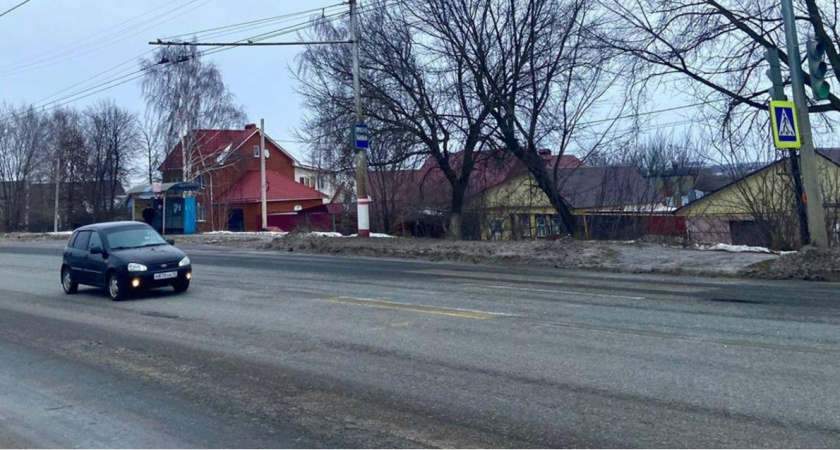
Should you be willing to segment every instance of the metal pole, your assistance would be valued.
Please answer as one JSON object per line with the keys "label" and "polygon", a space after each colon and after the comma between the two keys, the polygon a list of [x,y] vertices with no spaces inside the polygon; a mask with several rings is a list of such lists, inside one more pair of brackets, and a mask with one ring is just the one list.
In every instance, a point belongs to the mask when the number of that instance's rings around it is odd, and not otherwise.
{"label": "metal pole", "polygon": [[164,191],[162,202],[162,230],[161,234],[165,236],[166,218],[166,196]]}
{"label": "metal pole", "polygon": [[[369,200],[367,190],[367,159],[365,150],[356,148],[356,171],[357,205],[358,237],[370,237],[369,214]],[[363,118],[361,100],[359,49],[359,34],[357,12],[356,13],[357,0],[349,0],[350,14],[350,23],[352,35],[353,47],[353,69],[355,100],[356,124],[362,124]]]}
{"label": "metal pole", "polygon": [[60,184],[60,180],[61,156],[60,152],[56,152],[57,154],[56,171],[55,186],[56,185],[55,191],[54,208],[54,232],[58,233],[59,229],[59,206]]}
{"label": "metal pole", "polygon": [[267,184],[266,177],[265,154],[266,150],[265,143],[265,124],[264,119],[261,119],[260,124],[260,159],[261,181],[261,230],[267,230]]}
{"label": "metal pole", "polygon": [[812,136],[802,70],[798,40],[795,24],[795,18],[792,0],[782,0],[782,9],[791,77],[794,103],[797,111],[802,145],[800,151],[803,187],[804,187],[809,230],[812,244],[818,247],[828,248],[828,241],[823,204],[823,199],[817,166],[817,159]]}

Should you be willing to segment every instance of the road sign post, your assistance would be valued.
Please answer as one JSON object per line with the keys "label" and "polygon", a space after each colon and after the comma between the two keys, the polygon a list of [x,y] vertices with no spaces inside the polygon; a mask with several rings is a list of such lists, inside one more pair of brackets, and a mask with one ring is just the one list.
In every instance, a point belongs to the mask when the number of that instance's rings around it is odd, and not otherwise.
{"label": "road sign post", "polygon": [[794,103],[789,101],[784,101],[774,100],[770,102],[771,122],[773,133],[773,137],[775,146],[780,149],[799,149],[802,145],[799,126],[796,111],[796,107]]}
{"label": "road sign post", "polygon": [[804,76],[802,72],[799,44],[796,29],[796,19],[792,0],[782,0],[782,10],[788,57],[788,65],[791,71],[791,80],[796,120],[793,125],[799,139],[802,176],[811,241],[814,246],[828,248],[828,238],[821,185],[817,168],[817,158],[811,133],[811,128],[804,82]]}
{"label": "road sign post", "polygon": [[369,150],[368,130],[367,125],[363,123],[358,123],[360,124],[355,125],[354,134],[355,146],[357,150]]}

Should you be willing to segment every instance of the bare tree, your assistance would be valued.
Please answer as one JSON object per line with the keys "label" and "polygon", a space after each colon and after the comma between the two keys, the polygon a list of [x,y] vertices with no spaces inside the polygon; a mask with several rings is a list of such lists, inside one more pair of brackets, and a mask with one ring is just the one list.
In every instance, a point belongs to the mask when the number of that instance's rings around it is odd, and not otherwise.
{"label": "bare tree", "polygon": [[5,104],[0,107],[3,116],[10,119],[0,122],[0,211],[5,228],[9,231],[18,231],[27,227],[28,217],[28,204],[30,196],[30,184],[39,176],[49,176],[49,168],[45,168],[43,164],[47,159],[46,150],[47,136],[44,117],[30,106],[17,107]]}
{"label": "bare tree", "polygon": [[[417,19],[413,2],[402,5],[385,5],[384,1],[376,0],[362,20],[365,39],[361,43],[362,65],[362,87],[366,117],[370,119],[374,132],[373,139],[401,140],[400,152],[373,163],[382,166],[399,162],[420,155],[432,156],[451,189],[448,230],[449,236],[462,237],[462,211],[476,152],[480,150],[487,133],[486,122],[491,108],[474,94],[472,74],[459,56],[452,53],[445,42],[434,41]],[[297,75],[303,86],[300,91],[316,111],[315,117],[328,120],[329,125],[312,128],[322,135],[342,138],[352,122],[350,54],[346,46],[321,46],[308,48],[301,57]],[[320,39],[335,39],[346,35],[346,29],[324,22],[317,28],[313,37]]]}
{"label": "bare tree", "polygon": [[135,114],[118,106],[112,101],[100,101],[85,110],[84,114],[87,139],[91,181],[93,182],[93,211],[95,220],[110,219],[116,215],[117,197],[118,188],[126,184],[131,171],[133,162],[140,152],[139,133]]}
{"label": "bare tree", "polygon": [[60,183],[61,187],[59,193],[59,228],[64,229],[85,221],[86,212],[84,207],[85,201],[89,193],[87,178],[89,174],[89,162],[83,127],[83,117],[77,110],[69,108],[61,108],[53,111],[49,119],[51,158],[50,164],[56,166],[57,172],[52,178],[53,182]]}
{"label": "bare tree", "polygon": [[[689,2],[677,2],[666,0],[641,0],[630,2],[618,0],[599,0],[610,12],[610,27],[604,27],[596,36],[602,46],[615,50],[629,57],[626,73],[631,76],[635,100],[644,102],[650,89],[660,87],[662,83],[678,82],[680,87],[688,87],[704,109],[734,125],[731,131],[742,133],[755,129],[766,132],[767,115],[755,113],[767,109],[766,102],[770,83],[764,72],[766,48],[778,48],[782,63],[788,64],[780,4],[772,0],[701,0]],[[836,0],[800,0],[795,3],[799,33],[804,35],[800,41],[818,38],[826,47],[830,67],[840,67],[837,45],[840,28],[840,6]],[[828,103],[810,106],[810,112],[840,111],[840,98],[832,94]],[[805,69],[805,82],[809,83],[810,77]],[[728,132],[731,128],[723,127],[718,132]],[[835,75],[840,82],[840,74]]]}
{"label": "bare tree", "polygon": [[[576,144],[587,130],[584,119],[593,112],[618,78],[608,67],[610,60],[608,56],[587,45],[589,37],[600,26],[602,12],[592,0],[573,0],[561,2],[550,0],[433,0],[416,4],[417,16],[432,35],[445,42],[470,76],[476,96],[482,104],[490,108],[495,134],[502,145],[525,164],[536,182],[558,212],[568,232],[576,231],[576,222],[570,207],[563,199],[557,184],[560,157],[551,168],[540,154],[539,149],[553,143],[559,150],[559,157]],[[590,149],[596,148],[606,135],[605,131],[594,131]]]}
{"label": "bare tree", "polygon": [[147,110],[139,127],[140,140],[143,151],[143,158],[144,176],[148,178],[149,185],[160,180],[160,176],[156,173],[165,156],[168,149],[164,147],[166,139],[162,132],[164,129],[159,122],[159,118]]}
{"label": "bare tree", "polygon": [[147,74],[143,79],[142,87],[148,110],[156,116],[165,148],[171,149],[180,144],[182,151],[183,180],[190,181],[202,173],[200,167],[196,168],[196,153],[195,130],[240,127],[244,121],[245,115],[241,107],[237,106],[233,95],[224,83],[221,73],[214,64],[202,60],[202,54],[193,46],[160,47],[149,59],[141,59],[141,65]]}

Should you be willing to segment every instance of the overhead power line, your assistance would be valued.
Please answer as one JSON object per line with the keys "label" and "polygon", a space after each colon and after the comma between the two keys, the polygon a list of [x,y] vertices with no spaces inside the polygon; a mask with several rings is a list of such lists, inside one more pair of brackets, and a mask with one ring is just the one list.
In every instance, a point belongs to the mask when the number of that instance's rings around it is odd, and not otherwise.
{"label": "overhead power line", "polygon": [[[0,68],[0,76],[10,76],[48,67],[84,56],[124,41],[160,25],[176,19],[214,0],[205,0],[198,4],[199,0],[190,0],[188,2],[167,10],[136,23],[130,23],[135,20],[155,12],[159,12],[160,8],[148,12],[124,22],[129,26],[122,28],[115,26],[89,36],[69,46],[65,46],[64,52],[59,49],[33,59],[26,60]],[[115,29],[114,32],[101,37],[96,36]],[[94,38],[93,42],[86,42]]]}
{"label": "overhead power line", "polygon": [[313,41],[291,42],[241,42],[221,43],[177,42],[167,41],[149,42],[150,45],[181,46],[193,46],[197,47],[202,46],[227,47],[248,46],[289,46],[306,45],[329,44],[347,44],[355,42],[351,40],[347,40],[345,41]]}
{"label": "overhead power line", "polygon": [[[327,11],[347,4],[343,2],[323,7],[275,16],[243,22],[202,30],[170,36],[160,39],[163,40],[177,40],[186,37],[201,36],[213,32],[223,30],[229,30],[233,28],[238,28],[257,24],[261,25],[270,22],[272,23],[279,20],[284,20],[318,12],[322,12],[325,16]],[[202,36],[206,38],[208,36]]]}
{"label": "overhead power line", "polygon": [[31,1],[32,0],[24,0],[24,1],[1,13],[0,12],[0,17],[2,17],[8,14],[22,6]]}
{"label": "overhead power line", "polygon": [[[33,107],[44,112],[49,111],[102,92],[139,79],[146,75],[145,70],[141,69],[133,72],[117,76],[101,82],[42,105],[33,105]],[[307,21],[239,40],[245,42],[249,40],[256,42],[287,34],[298,32],[315,25],[312,21]],[[114,70],[130,62],[130,60],[124,62],[73,86],[65,88],[62,92],[87,82],[103,74]],[[206,56],[228,50],[233,47],[216,47],[199,53],[200,56]],[[324,19],[335,20],[348,14],[344,12],[326,16]],[[12,114],[5,117],[0,118],[0,123],[6,123],[17,115]],[[45,98],[48,99],[55,97],[57,93]],[[178,62],[170,62],[166,64],[173,64]],[[126,72],[123,70],[118,72]]]}

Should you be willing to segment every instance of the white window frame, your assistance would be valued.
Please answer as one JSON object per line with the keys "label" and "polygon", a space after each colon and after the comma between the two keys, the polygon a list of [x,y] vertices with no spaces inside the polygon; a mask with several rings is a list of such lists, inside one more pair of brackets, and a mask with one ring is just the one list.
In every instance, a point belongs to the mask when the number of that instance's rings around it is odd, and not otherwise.
{"label": "white window frame", "polygon": [[204,204],[200,202],[196,202],[196,221],[199,222],[206,222],[206,209]]}
{"label": "white window frame", "polygon": [[542,214],[536,215],[536,219],[537,237],[544,238],[548,236],[548,223],[547,216]]}

